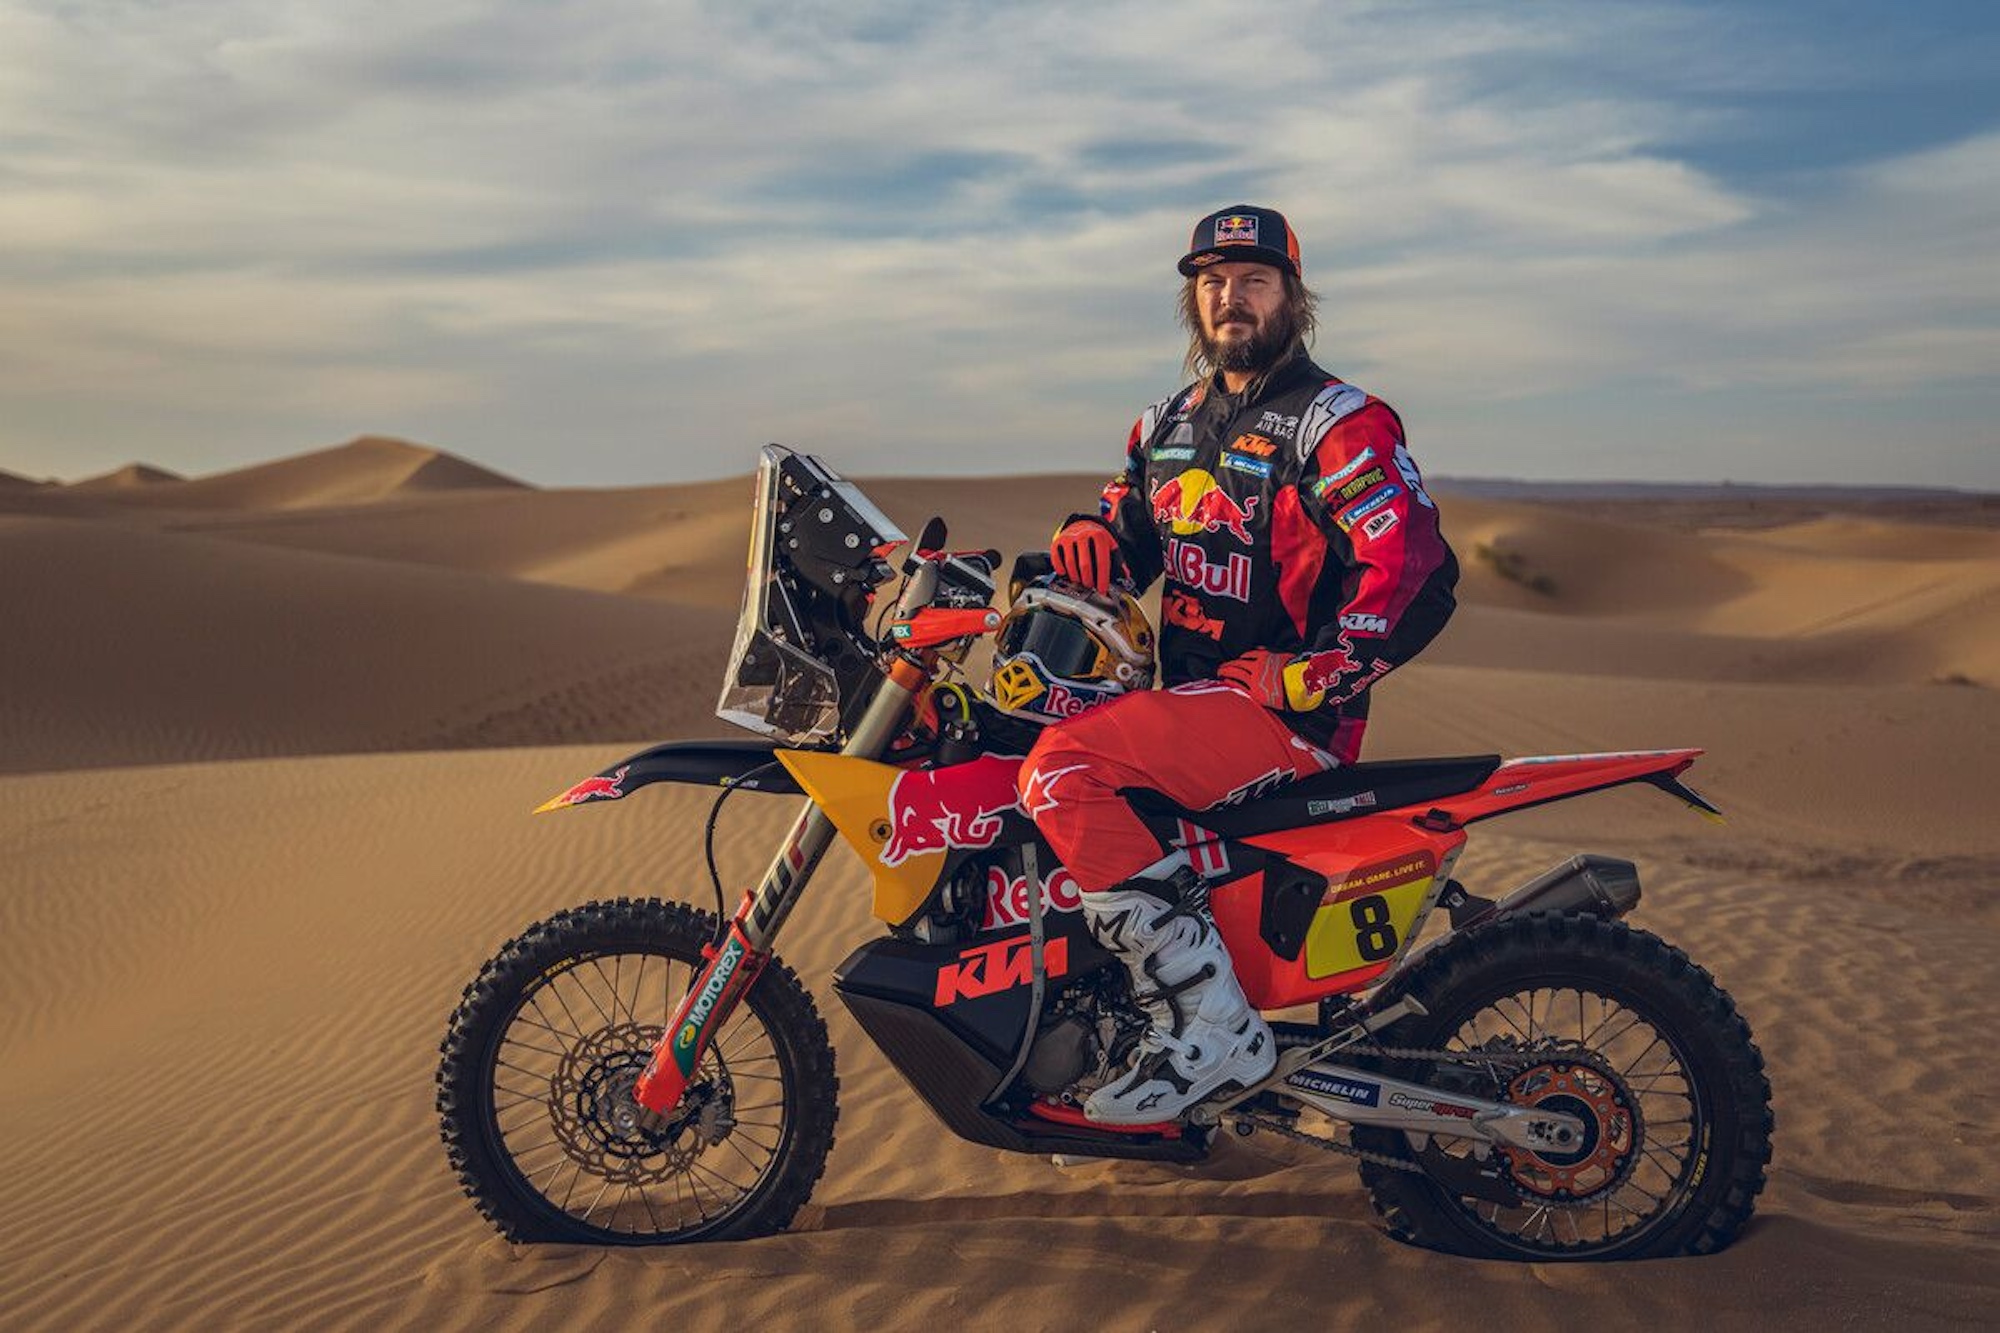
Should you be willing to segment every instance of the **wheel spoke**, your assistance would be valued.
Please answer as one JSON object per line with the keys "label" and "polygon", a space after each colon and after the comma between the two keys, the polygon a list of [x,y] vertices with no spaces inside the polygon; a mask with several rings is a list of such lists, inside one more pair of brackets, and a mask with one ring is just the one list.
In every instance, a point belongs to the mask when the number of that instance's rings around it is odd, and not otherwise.
{"label": "wheel spoke", "polygon": [[[1641,1011],[1588,985],[1526,986],[1488,998],[1428,1044],[1472,1057],[1457,1069],[1494,1082],[1488,1096],[1525,1105],[1551,1100],[1551,1108],[1582,1117],[1598,1155],[1572,1165],[1549,1164],[1525,1149],[1500,1149],[1512,1166],[1522,1201],[1512,1206],[1460,1198],[1452,1202],[1470,1222],[1529,1253],[1584,1254],[1624,1242],[1668,1216],[1700,1125],[1705,1123],[1688,1068],[1664,1032]],[[1550,1074],[1523,1081],[1539,1057],[1550,1061]],[[1577,1195],[1573,1201],[1553,1198],[1558,1186]],[[1444,1151],[1461,1158],[1465,1153],[1447,1145]]]}
{"label": "wheel spoke", "polygon": [[[634,1087],[701,966],[694,955],[707,935],[685,909],[656,903],[590,904],[521,935],[518,952],[488,964],[495,985],[462,1005],[446,1049],[447,1062],[474,1059],[483,1094],[467,1104],[485,1128],[447,1109],[446,1142],[460,1171],[472,1170],[480,1199],[506,1205],[506,1193],[557,1211],[560,1236],[664,1241],[709,1234],[761,1198],[799,1127],[786,1109],[798,1077],[796,1040],[772,1028],[774,1003],[789,1022],[809,997],[787,976],[777,978],[731,1011],[689,1082],[680,1117],[662,1125],[633,1106]],[[494,1177],[481,1152],[513,1169]],[[806,1120],[807,1133],[825,1135],[824,1118]],[[805,1034],[824,1046],[823,1028]],[[641,942],[657,930],[660,946]],[[806,1151],[824,1155],[823,1140]]]}

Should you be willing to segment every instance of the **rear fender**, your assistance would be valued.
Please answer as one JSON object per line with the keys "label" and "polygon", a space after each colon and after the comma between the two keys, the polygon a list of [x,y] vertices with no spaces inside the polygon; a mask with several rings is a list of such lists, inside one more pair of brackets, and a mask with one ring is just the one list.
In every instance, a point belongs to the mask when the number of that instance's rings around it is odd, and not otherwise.
{"label": "rear fender", "polygon": [[1704,752],[1699,749],[1666,750],[1530,757],[1506,761],[1477,789],[1436,803],[1418,822],[1426,828],[1450,828],[1556,801],[1632,783],[1655,785],[1708,816],[1719,817],[1719,813],[1677,779]]}
{"label": "rear fender", "polygon": [[595,801],[620,799],[643,786],[662,781],[683,783],[711,788],[736,787],[775,794],[804,795],[803,790],[778,760],[776,745],[766,740],[721,740],[672,742],[652,747],[578,783],[537,808],[535,814]]}

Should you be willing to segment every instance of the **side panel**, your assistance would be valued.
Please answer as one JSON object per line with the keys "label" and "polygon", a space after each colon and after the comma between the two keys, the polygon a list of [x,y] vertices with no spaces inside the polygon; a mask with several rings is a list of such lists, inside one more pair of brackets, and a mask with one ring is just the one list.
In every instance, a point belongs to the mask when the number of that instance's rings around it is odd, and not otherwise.
{"label": "side panel", "polygon": [[1281,958],[1261,932],[1265,899],[1262,873],[1245,876],[1214,889],[1210,903],[1248,998],[1261,1009],[1277,1009],[1359,989],[1377,980],[1406,948],[1441,889],[1440,877],[1465,839],[1464,832],[1431,833],[1413,826],[1405,811],[1249,838],[1251,843],[1327,880],[1306,929],[1304,947],[1294,959]]}
{"label": "side panel", "polygon": [[786,751],[778,757],[866,864],[874,880],[873,915],[894,926],[906,922],[923,906],[955,853],[1026,840],[1033,830],[1019,808],[1015,785],[1020,756],[983,756],[966,763],[935,769],[905,769],[873,761],[821,752]]}

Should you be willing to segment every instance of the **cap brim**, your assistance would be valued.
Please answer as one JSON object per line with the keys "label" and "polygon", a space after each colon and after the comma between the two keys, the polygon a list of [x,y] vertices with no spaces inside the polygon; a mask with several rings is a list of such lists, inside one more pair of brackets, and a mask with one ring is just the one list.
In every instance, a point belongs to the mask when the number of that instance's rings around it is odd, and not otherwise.
{"label": "cap brim", "polygon": [[1287,253],[1264,246],[1245,244],[1230,244],[1190,252],[1178,262],[1178,270],[1182,275],[1191,277],[1213,264],[1225,262],[1244,262],[1264,264],[1300,275],[1299,270]]}

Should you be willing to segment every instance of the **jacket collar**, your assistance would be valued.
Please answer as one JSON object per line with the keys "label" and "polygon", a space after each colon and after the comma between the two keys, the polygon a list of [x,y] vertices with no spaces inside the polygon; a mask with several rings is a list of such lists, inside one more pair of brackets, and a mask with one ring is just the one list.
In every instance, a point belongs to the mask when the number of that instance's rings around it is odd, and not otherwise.
{"label": "jacket collar", "polygon": [[1313,363],[1304,347],[1300,346],[1287,358],[1262,375],[1249,382],[1240,394],[1229,395],[1219,370],[1213,374],[1209,383],[1208,402],[1225,406],[1232,414],[1286,391],[1309,379],[1323,379],[1330,378]]}

